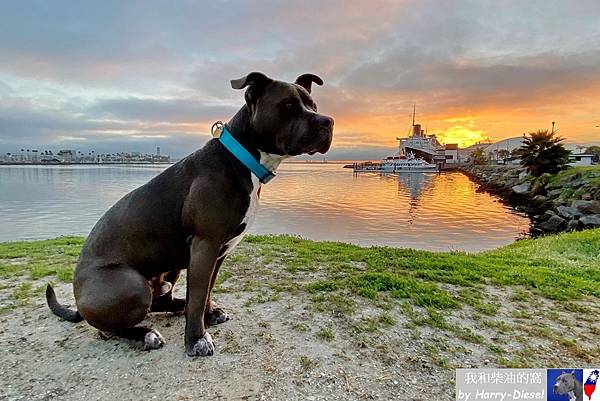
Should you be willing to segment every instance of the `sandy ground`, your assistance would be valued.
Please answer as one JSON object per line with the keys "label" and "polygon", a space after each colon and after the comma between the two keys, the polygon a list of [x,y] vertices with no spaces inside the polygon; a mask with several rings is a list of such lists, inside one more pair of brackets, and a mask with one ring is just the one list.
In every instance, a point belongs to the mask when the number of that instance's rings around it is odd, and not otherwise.
{"label": "sandy ground", "polygon": [[[399,325],[397,330],[390,330],[387,335],[398,340],[397,359],[382,361],[376,349],[360,348],[338,335],[334,341],[317,340],[313,329],[301,332],[294,328],[301,322],[311,321],[302,303],[292,297],[246,306],[249,296],[238,293],[224,293],[216,296],[217,302],[231,313],[233,319],[209,330],[214,337],[217,349],[214,356],[194,359],[186,356],[183,351],[184,317],[161,313],[151,314],[144,323],[159,330],[168,341],[164,348],[149,352],[141,351],[138,344],[120,339],[102,339],[96,330],[84,322],[76,324],[63,321],[51,314],[41,299],[32,306],[18,308],[0,318],[0,346],[2,358],[0,400],[197,400],[201,399],[228,400],[379,400],[400,399],[421,400],[453,398],[452,373],[417,357],[416,345],[402,339],[407,335]],[[73,303],[70,285],[63,284],[56,288],[60,300]],[[326,323],[335,329],[333,320]]]}
{"label": "sandy ground", "polygon": [[[150,314],[142,324],[159,330],[168,342],[161,350],[141,351],[141,344],[117,338],[103,339],[95,329],[84,322],[74,324],[62,320],[48,311],[42,292],[49,277],[31,281],[24,275],[4,280],[0,286],[0,307],[11,306],[0,315],[0,400],[352,400],[454,400],[454,368],[459,367],[527,366],[532,367],[587,367],[600,365],[600,323],[591,311],[597,310],[597,300],[590,299],[568,304],[530,297],[520,302],[513,289],[488,287],[485,300],[498,306],[490,315],[465,306],[445,313],[444,325],[427,319],[426,311],[403,300],[387,299],[383,304],[347,292],[344,298],[318,299],[319,295],[302,290],[282,290],[281,286],[313,280],[318,273],[290,273],[278,262],[261,269],[262,261],[228,264],[227,278],[212,298],[232,316],[230,321],[208,329],[216,342],[215,356],[200,358],[186,357],[183,346],[184,316],[165,313]],[[62,304],[74,304],[71,284],[57,284],[55,288]],[[15,292],[23,280],[29,280],[32,291],[26,301],[15,304]],[[184,274],[176,287],[176,295],[183,296],[185,278]],[[451,293],[460,290],[447,284],[443,287]],[[344,312],[345,301],[353,306]]]}

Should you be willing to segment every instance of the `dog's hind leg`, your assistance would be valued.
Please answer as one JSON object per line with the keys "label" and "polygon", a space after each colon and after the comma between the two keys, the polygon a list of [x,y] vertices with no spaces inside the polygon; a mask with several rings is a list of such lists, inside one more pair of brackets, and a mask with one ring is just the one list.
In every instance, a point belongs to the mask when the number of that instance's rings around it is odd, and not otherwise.
{"label": "dog's hind leg", "polygon": [[185,308],[185,299],[173,297],[173,289],[180,275],[181,270],[174,270],[163,274],[162,276],[162,280],[171,284],[171,289],[163,295],[157,297],[153,297],[151,308],[151,312],[183,312]]}
{"label": "dog's hind leg", "polygon": [[116,336],[136,341],[143,341],[143,349],[148,350],[159,349],[165,344],[165,340],[161,334],[157,330],[145,327],[131,327],[114,333]]}
{"label": "dog's hind leg", "polygon": [[158,331],[144,327],[136,327],[145,317],[149,310],[152,302],[152,292],[147,280],[136,270],[128,266],[119,265],[97,268],[92,267],[79,271],[75,279],[75,293],[79,312],[88,323],[104,333],[110,333],[122,337],[144,342],[144,349],[153,349],[160,348],[164,343],[164,339]]}

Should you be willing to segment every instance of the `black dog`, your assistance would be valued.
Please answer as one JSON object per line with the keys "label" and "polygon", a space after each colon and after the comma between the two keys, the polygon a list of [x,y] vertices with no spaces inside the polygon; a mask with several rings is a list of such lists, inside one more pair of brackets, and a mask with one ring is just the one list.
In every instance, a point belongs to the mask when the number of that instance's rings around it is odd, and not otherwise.
{"label": "black dog", "polygon": [[[204,326],[225,322],[228,318],[227,314],[211,302],[210,296],[219,268],[226,256],[242,238],[253,219],[257,207],[261,184],[258,178],[217,139],[212,139],[202,148],[169,168],[146,184],[123,197],[97,222],[84,244],[75,273],[73,286],[78,311],[69,310],[58,303],[52,287],[48,286],[46,294],[49,307],[57,315],[73,322],[84,320],[100,330],[125,337],[143,339],[145,349],[157,349],[165,343],[158,331],[143,327],[133,327],[143,320],[149,311],[186,311],[185,350],[189,356],[213,355],[214,343]],[[268,169],[274,171],[285,158],[305,153],[327,152],[332,141],[333,119],[317,113],[317,107],[310,95],[312,83],[324,84],[319,77],[309,74],[300,75],[294,84],[274,80],[257,71],[230,82],[234,89],[248,88],[245,93],[246,103],[225,126],[234,138]],[[181,269],[188,269],[186,300],[173,298],[172,291]]]}

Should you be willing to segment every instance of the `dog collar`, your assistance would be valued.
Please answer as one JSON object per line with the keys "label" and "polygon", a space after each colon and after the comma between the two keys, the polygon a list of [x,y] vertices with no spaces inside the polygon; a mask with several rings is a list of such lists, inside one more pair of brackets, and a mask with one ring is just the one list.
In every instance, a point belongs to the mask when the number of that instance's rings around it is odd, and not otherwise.
{"label": "dog collar", "polygon": [[224,147],[257,177],[261,183],[265,184],[275,177],[276,173],[271,171],[257,160],[243,145],[238,142],[224,125],[223,123],[219,121],[213,125],[211,130],[213,137],[218,139]]}

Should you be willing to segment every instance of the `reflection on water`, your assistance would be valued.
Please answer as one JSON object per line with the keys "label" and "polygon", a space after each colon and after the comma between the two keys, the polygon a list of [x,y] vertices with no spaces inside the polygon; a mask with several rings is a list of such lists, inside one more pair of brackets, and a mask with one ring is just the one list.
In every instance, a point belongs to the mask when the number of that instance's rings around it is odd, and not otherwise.
{"label": "reflection on water", "polygon": [[[434,250],[446,250],[450,249],[474,251],[505,245],[529,230],[529,221],[486,193],[477,193],[475,184],[460,173],[435,174],[427,173],[415,173],[398,175],[382,175],[370,173],[356,175],[339,165],[283,164],[277,177],[262,189],[261,206],[251,233],[290,233],[313,239],[351,242],[363,245],[383,245]],[[159,166],[2,166],[0,170],[0,241],[19,239],[34,239],[73,234],[86,235],[103,212],[124,194],[144,183],[164,169]]]}

